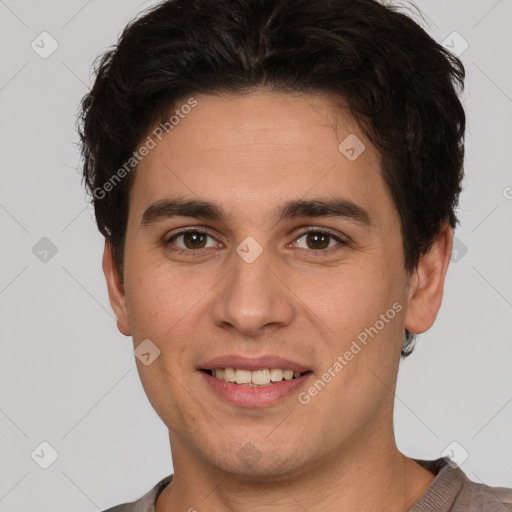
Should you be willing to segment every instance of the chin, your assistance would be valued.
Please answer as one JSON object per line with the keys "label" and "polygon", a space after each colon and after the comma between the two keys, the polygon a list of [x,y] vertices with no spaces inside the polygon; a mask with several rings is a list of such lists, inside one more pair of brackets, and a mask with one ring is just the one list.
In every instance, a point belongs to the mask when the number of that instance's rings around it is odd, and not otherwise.
{"label": "chin", "polygon": [[238,443],[234,444],[221,453],[203,454],[203,460],[210,460],[212,465],[220,470],[246,480],[265,482],[270,482],[280,479],[292,477],[300,472],[306,462],[304,454],[297,454],[294,443],[281,444],[280,447],[272,445],[262,446],[259,442],[258,447],[251,442],[243,443]]}

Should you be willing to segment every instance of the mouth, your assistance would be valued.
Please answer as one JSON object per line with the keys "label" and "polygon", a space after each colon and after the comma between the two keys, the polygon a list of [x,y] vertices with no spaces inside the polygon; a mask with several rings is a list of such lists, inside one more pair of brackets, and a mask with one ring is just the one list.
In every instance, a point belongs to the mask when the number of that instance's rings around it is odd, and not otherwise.
{"label": "mouth", "polygon": [[291,369],[273,368],[264,368],[253,370],[225,367],[227,368],[201,369],[201,371],[221,381],[246,387],[269,387],[283,381],[290,381],[298,379],[305,375],[312,373],[311,371],[298,372]]}

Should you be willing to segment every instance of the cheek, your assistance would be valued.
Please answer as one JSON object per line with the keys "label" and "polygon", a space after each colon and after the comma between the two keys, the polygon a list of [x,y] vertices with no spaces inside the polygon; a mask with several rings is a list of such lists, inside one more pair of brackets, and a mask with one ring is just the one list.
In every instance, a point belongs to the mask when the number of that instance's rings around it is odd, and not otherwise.
{"label": "cheek", "polygon": [[184,309],[186,302],[181,290],[170,283],[170,279],[161,277],[157,274],[150,272],[138,275],[137,272],[133,272],[126,284],[126,290],[127,306],[134,343],[146,338],[154,340],[160,346],[159,341],[163,341],[165,333],[169,331],[185,313]]}
{"label": "cheek", "polygon": [[[322,319],[330,329],[330,336],[325,340],[328,351],[325,369],[336,375],[322,399],[325,409],[329,410],[333,425],[345,425],[348,430],[366,421],[370,422],[377,409],[390,404],[390,390],[394,385],[403,337],[404,307],[403,300],[399,292],[400,287],[393,283],[389,273],[359,272],[354,268],[342,279],[332,283],[332,289],[338,289],[326,297],[322,306]],[[333,403],[339,404],[340,408],[332,408]],[[352,411],[352,415],[347,415],[345,411]],[[379,280],[379,275],[386,276]]]}
{"label": "cheek", "polygon": [[344,333],[344,337],[351,336],[378,320],[380,314],[391,308],[394,302],[401,299],[400,288],[388,269],[376,267],[349,265],[313,278],[304,279],[297,289],[297,295],[304,298],[304,302],[331,328],[333,332]]}
{"label": "cheek", "polygon": [[147,367],[138,360],[136,364],[142,385],[151,404],[164,423],[168,425],[180,425],[188,422],[187,402],[189,395],[183,392],[183,386],[192,371],[189,364],[191,334],[197,326],[193,314],[199,306],[198,298],[202,295],[192,287],[178,284],[175,279],[158,272],[146,272],[138,278],[133,272],[131,282],[127,283],[130,291],[127,295],[127,303],[135,347],[144,340],[149,338],[158,348],[161,354]]}
{"label": "cheek", "polygon": [[[149,339],[159,348],[161,355],[158,360],[162,374],[159,378],[166,379],[165,372],[172,374],[187,372],[190,370],[190,362],[201,348],[197,346],[201,333],[201,324],[208,324],[208,308],[212,300],[214,287],[219,278],[205,274],[173,271],[161,264],[160,266],[140,273],[133,273],[127,289],[127,305],[134,344],[136,346],[145,339]],[[170,385],[174,384],[171,379]]]}
{"label": "cheek", "polygon": [[348,373],[355,376],[362,366],[373,369],[384,378],[391,374],[399,355],[403,339],[405,311],[405,305],[402,282],[398,273],[393,274],[389,268],[377,267],[373,269],[354,267],[332,277],[324,289],[324,293],[312,299],[315,311],[329,331],[327,346],[333,363],[340,355],[347,367]]}
{"label": "cheek", "polygon": [[126,281],[125,285],[127,304],[133,336],[135,340],[154,337],[159,339],[193,308],[194,300],[200,291],[189,284],[194,279],[194,275],[188,274],[177,268],[172,269],[159,248],[144,249],[144,243],[132,240],[131,246],[126,248]]}

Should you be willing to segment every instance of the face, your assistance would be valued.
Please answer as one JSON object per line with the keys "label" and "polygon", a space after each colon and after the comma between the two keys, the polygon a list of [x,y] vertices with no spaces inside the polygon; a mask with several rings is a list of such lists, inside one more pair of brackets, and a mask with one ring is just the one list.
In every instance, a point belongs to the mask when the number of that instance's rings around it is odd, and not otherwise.
{"label": "face", "polygon": [[[148,366],[137,360],[138,371],[150,402],[169,429],[173,452],[211,467],[263,479],[295,473],[392,436],[393,394],[405,326],[416,332],[426,325],[412,325],[421,314],[411,312],[415,291],[422,287],[405,273],[399,218],[382,177],[379,154],[345,109],[327,95],[253,93],[242,96],[195,95],[196,105],[140,162],[131,191],[125,250],[124,288],[114,278],[108,253],[104,259],[111,300],[122,333],[133,336],[135,348],[146,339],[161,352]],[[261,369],[306,369],[301,377],[259,387],[224,382],[204,372],[215,367],[250,368],[251,362]],[[282,357],[286,362],[269,359],[254,361],[258,357]],[[231,356],[246,358],[235,361],[222,359]],[[237,372],[241,382],[248,372]]]}

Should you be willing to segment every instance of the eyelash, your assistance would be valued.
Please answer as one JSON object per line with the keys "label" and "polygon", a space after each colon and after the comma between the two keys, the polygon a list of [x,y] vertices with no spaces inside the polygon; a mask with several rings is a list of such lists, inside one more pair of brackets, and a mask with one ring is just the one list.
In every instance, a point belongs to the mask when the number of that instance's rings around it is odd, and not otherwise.
{"label": "eyelash", "polygon": [[[342,239],[325,229],[312,227],[307,229],[294,238],[294,242],[295,242],[304,236],[313,233],[327,235],[339,243],[336,246],[324,249],[299,249],[308,254],[313,254],[317,256],[321,253],[331,254],[332,250],[337,250],[338,246],[347,246],[348,242]],[[172,236],[165,239],[164,244],[168,249],[171,246],[173,241],[180,236],[189,233],[196,233],[208,236],[213,239],[215,238],[210,234],[197,228],[189,227],[190,228],[185,228],[181,231],[172,235]],[[170,248],[171,251],[180,255],[185,254],[190,255],[194,254],[200,256],[204,250],[211,249],[211,248],[188,249],[176,248]]]}

